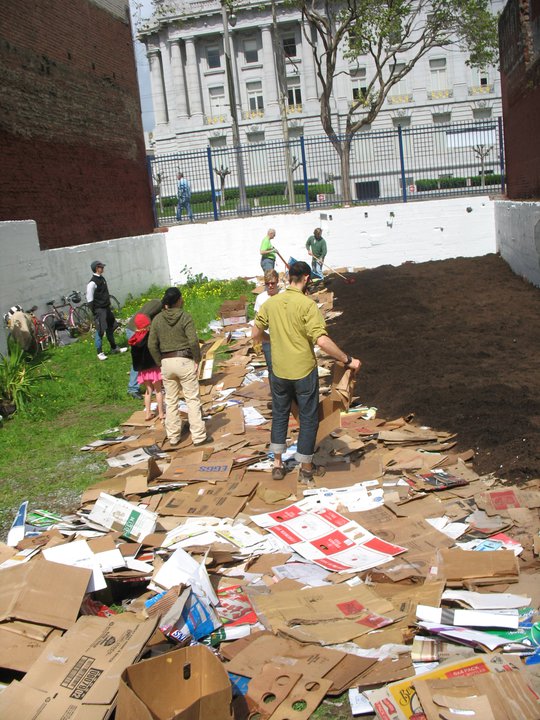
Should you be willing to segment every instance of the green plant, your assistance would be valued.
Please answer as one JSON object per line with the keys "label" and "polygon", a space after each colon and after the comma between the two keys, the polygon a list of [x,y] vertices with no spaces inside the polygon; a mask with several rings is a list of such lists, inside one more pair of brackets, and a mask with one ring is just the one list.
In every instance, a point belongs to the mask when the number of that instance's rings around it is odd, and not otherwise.
{"label": "green plant", "polygon": [[419,192],[437,190],[438,188],[438,183],[436,179],[420,179],[416,181],[416,187]]}
{"label": "green plant", "polygon": [[36,392],[38,384],[44,379],[53,379],[53,375],[44,366],[42,360],[30,359],[21,347],[16,342],[10,342],[7,356],[0,355],[0,400],[3,405],[13,404],[19,412],[25,410]]}
{"label": "green plant", "polygon": [[[501,185],[501,175],[493,173],[487,173],[484,177],[484,186]],[[473,176],[469,179],[471,180],[471,185],[475,187],[480,187],[482,184],[482,180],[481,176]]]}

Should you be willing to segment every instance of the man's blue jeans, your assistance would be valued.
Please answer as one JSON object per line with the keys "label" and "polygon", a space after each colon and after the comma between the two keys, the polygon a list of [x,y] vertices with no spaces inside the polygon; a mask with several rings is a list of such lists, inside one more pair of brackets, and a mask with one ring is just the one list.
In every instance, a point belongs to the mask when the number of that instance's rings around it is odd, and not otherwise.
{"label": "man's blue jeans", "polygon": [[262,256],[261,261],[261,267],[263,271],[263,273],[269,270],[273,270],[275,266],[275,259],[269,258],[265,256]]}
{"label": "man's blue jeans", "polygon": [[318,369],[316,366],[308,375],[303,378],[296,380],[283,379],[273,374],[271,383],[272,403],[272,419],[270,451],[276,453],[285,453],[289,417],[292,401],[295,400],[298,406],[300,427],[295,458],[298,462],[305,463],[311,462],[315,449],[315,444],[319,421],[318,417],[319,389]]}
{"label": "man's blue jeans", "polygon": [[193,221],[193,215],[190,202],[189,200],[178,202],[176,218],[178,222],[182,220],[182,210],[185,210],[188,217],[190,221]]}
{"label": "man's blue jeans", "polygon": [[[128,387],[128,393],[133,394],[139,392],[138,373],[131,365],[129,376]],[[134,335],[134,331],[129,328],[126,328],[125,333],[128,340]]]}

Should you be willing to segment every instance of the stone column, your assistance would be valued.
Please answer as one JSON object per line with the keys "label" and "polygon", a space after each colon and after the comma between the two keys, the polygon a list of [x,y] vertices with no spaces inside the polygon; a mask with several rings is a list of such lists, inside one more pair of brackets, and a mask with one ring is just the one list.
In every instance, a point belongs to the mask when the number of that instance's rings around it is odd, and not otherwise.
{"label": "stone column", "polygon": [[189,99],[190,115],[198,118],[202,120],[203,112],[201,97],[201,91],[197,55],[196,57],[195,41],[194,37],[189,37],[185,39],[186,53],[187,83],[187,96]]}
{"label": "stone column", "polygon": [[277,82],[271,26],[265,25],[261,27],[262,39],[263,64],[264,76],[265,103],[270,107],[278,105],[278,86]]}
{"label": "stone column", "polygon": [[181,49],[179,40],[172,40],[170,44],[171,63],[171,67],[174,89],[176,112],[177,118],[185,119],[188,117],[187,98]]}
{"label": "stone column", "polygon": [[306,26],[305,28],[301,27],[302,49],[302,66],[306,98],[305,99],[307,104],[318,100],[317,83],[315,63],[312,47],[308,42],[304,34],[304,30],[309,33],[311,32],[310,27]]}
{"label": "stone column", "polygon": [[161,59],[161,53],[157,50],[151,50],[146,54],[149,60],[152,92],[152,100],[154,109],[156,124],[164,124],[168,122],[168,112],[166,100]]}

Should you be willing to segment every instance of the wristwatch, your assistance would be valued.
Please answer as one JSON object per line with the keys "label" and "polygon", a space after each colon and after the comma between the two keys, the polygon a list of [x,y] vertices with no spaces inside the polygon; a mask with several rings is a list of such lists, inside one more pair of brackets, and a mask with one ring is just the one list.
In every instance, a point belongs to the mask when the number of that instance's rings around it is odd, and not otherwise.
{"label": "wristwatch", "polygon": [[351,365],[353,358],[349,355],[347,353],[347,358],[345,363],[344,364],[345,367],[349,367]]}

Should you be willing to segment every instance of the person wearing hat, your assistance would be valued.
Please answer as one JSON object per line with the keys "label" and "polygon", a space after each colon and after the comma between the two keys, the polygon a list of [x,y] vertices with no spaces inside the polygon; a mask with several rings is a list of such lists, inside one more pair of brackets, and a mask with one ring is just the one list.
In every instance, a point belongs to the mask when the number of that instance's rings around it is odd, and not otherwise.
{"label": "person wearing hat", "polygon": [[136,329],[135,333],[128,340],[131,350],[133,368],[138,371],[138,383],[145,385],[146,389],[144,397],[145,415],[145,420],[151,420],[155,417],[151,410],[152,392],[155,392],[159,418],[164,421],[165,417],[162,391],[162,376],[159,368],[149,350],[148,343],[151,321],[150,317],[142,313],[137,313],[134,318],[134,322]]}
{"label": "person wearing hat", "polygon": [[93,274],[87,286],[86,297],[88,304],[94,316],[96,330],[95,339],[95,344],[98,360],[106,360],[107,356],[103,351],[103,336],[106,335],[110,344],[111,354],[126,352],[128,348],[118,348],[115,341],[114,334],[114,329],[116,320],[111,308],[110,295],[108,289],[107,283],[103,275],[105,264],[98,260],[91,262],[91,269]]}
{"label": "person wearing hat", "polygon": [[[139,400],[143,397],[139,391],[138,372],[132,365],[130,370],[127,391],[128,395],[135,399]],[[138,313],[148,316],[152,320],[161,310],[161,301],[158,299],[151,299],[143,304]],[[129,344],[129,339],[134,335],[137,329],[135,325],[135,319],[137,312],[128,320],[125,330],[126,336]]]}
{"label": "person wearing hat", "polygon": [[182,295],[178,287],[169,287],[162,298],[162,311],[154,319],[151,326],[148,346],[156,364],[160,366],[165,390],[166,411],[165,428],[170,445],[175,446],[180,443],[182,432],[182,421],[178,405],[182,391],[186,403],[190,431],[193,444],[197,446],[212,442],[212,437],[207,435],[206,427],[202,417],[198,372],[201,354],[198,338],[192,316],[183,309]]}

